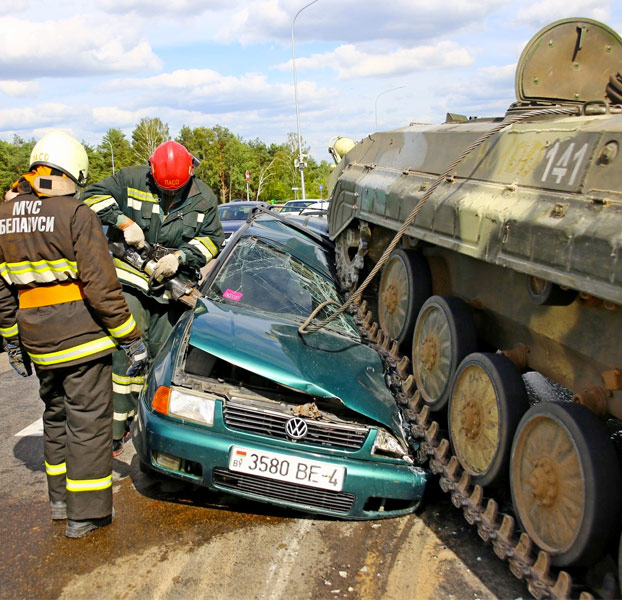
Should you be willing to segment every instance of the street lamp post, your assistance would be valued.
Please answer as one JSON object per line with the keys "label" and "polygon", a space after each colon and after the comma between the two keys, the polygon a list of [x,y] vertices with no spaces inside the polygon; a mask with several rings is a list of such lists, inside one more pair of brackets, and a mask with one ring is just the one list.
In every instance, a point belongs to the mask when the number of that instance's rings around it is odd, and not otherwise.
{"label": "street lamp post", "polygon": [[313,0],[313,1],[305,5],[297,12],[292,21],[291,31],[292,43],[292,60],[294,84],[297,127],[298,149],[298,162],[297,167],[300,171],[302,199],[306,199],[304,173],[305,164],[303,158],[301,143],[300,121],[298,100],[297,79],[295,60],[295,51],[294,26],[296,19],[302,11],[318,1],[319,0]]}
{"label": "street lamp post", "polygon": [[377,132],[378,130],[378,99],[383,95],[396,90],[401,89],[407,87],[405,86],[400,86],[398,87],[392,88],[379,93],[376,98],[375,103],[375,128]]}
{"label": "street lamp post", "polygon": [[111,154],[112,168],[112,172],[113,176],[115,174],[115,170],[114,155],[113,146],[109,139],[105,141],[107,142],[111,149]]}

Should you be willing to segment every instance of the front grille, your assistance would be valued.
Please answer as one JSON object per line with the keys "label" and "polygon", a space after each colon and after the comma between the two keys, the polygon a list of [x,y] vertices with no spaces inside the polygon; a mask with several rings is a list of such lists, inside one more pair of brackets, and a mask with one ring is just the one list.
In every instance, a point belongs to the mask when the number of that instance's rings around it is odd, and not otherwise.
{"label": "front grille", "polygon": [[212,474],[214,484],[222,488],[244,492],[268,499],[280,500],[296,504],[329,510],[345,514],[349,512],[354,504],[355,498],[353,494],[313,488],[292,483],[272,480],[253,475],[234,472],[224,468],[214,468]]}
{"label": "front grille", "polygon": [[[227,402],[223,408],[225,424],[230,428],[269,437],[290,440],[285,431],[285,424],[293,415]],[[323,446],[351,451],[360,449],[366,440],[369,431],[368,427],[333,423],[304,418],[308,428],[307,436],[297,441],[307,444]]]}

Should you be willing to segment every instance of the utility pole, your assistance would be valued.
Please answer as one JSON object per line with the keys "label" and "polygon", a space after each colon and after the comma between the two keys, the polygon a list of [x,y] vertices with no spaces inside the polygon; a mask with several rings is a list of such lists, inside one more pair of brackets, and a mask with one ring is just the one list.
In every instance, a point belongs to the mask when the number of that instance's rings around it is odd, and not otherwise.
{"label": "utility pole", "polygon": [[375,130],[378,131],[378,99],[383,95],[396,90],[405,88],[406,86],[403,85],[398,87],[392,88],[379,93],[376,98],[375,103]]}
{"label": "utility pole", "polygon": [[114,155],[113,146],[110,140],[108,138],[106,141],[110,147],[111,149],[112,170],[112,172],[113,176],[115,174],[115,170]]}
{"label": "utility pole", "polygon": [[296,14],[293,19],[291,28],[292,46],[292,60],[295,96],[295,101],[297,125],[298,149],[298,157],[295,162],[295,168],[299,169],[301,182],[302,200],[306,199],[305,190],[304,170],[306,166],[304,159],[305,158],[302,152],[301,141],[300,122],[298,96],[297,79],[295,61],[295,50],[294,27],[296,19],[301,12],[319,0],[314,0],[302,7]]}

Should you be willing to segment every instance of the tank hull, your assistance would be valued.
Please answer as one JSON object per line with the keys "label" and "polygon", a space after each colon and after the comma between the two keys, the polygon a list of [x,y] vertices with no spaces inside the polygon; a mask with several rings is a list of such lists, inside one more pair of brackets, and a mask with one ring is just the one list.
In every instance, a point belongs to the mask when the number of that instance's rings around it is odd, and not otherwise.
{"label": "tank hull", "polygon": [[[610,373],[622,368],[622,352],[617,341],[622,333],[622,263],[619,259],[622,227],[622,157],[612,153],[622,141],[622,114],[537,120],[514,125],[494,136],[465,158],[428,199],[402,239],[401,246],[419,249],[430,261],[434,292],[459,296],[474,309],[480,338],[494,348],[508,351],[520,344],[527,346],[527,363],[522,367],[536,370],[578,394],[595,386],[608,390],[608,412],[622,418],[622,403],[618,397],[618,378]],[[346,155],[333,190],[329,219],[330,235],[354,255],[359,244],[361,224],[368,226],[363,270],[369,270],[438,175],[459,153],[496,123],[492,120],[433,126],[410,126],[402,129],[370,135]],[[540,304],[528,293],[535,280],[577,293],[576,299],[567,306]],[[352,272],[352,265],[341,265],[340,272]]]}

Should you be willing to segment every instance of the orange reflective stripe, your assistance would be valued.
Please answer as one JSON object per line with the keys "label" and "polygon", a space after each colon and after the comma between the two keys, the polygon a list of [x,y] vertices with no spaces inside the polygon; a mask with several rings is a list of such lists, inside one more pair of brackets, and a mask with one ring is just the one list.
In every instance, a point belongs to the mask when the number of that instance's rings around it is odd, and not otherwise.
{"label": "orange reflective stripe", "polygon": [[71,282],[45,286],[39,286],[32,288],[19,289],[19,308],[23,309],[46,306],[65,303],[80,300],[85,298],[83,290],[83,286],[81,282]]}

